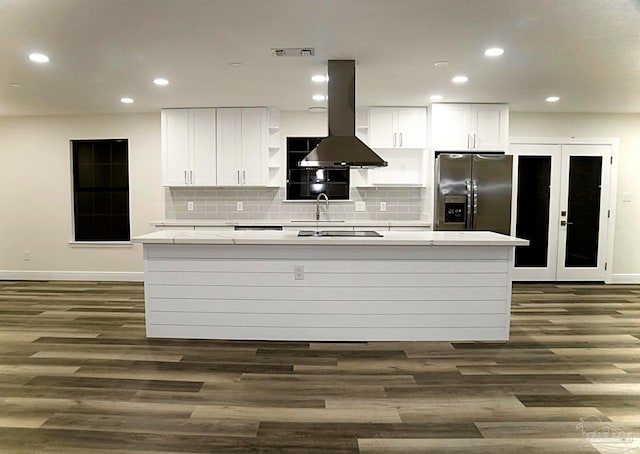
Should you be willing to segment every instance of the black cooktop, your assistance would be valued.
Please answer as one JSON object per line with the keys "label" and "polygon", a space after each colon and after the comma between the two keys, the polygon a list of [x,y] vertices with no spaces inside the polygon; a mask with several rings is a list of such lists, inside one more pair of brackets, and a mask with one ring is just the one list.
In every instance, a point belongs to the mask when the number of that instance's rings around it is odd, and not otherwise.
{"label": "black cooktop", "polygon": [[383,237],[383,235],[375,231],[365,230],[358,231],[348,230],[327,230],[323,231],[301,230],[298,234],[299,237]]}

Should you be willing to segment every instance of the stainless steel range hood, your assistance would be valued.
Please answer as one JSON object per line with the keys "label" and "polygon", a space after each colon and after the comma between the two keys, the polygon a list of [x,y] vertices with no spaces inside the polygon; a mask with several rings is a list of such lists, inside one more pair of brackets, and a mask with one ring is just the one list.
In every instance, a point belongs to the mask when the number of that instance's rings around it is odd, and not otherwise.
{"label": "stainless steel range hood", "polygon": [[321,168],[342,168],[346,167],[365,168],[371,168],[387,166],[386,162],[370,148],[355,136],[355,60],[328,60],[328,113],[329,135],[298,164],[302,167]]}

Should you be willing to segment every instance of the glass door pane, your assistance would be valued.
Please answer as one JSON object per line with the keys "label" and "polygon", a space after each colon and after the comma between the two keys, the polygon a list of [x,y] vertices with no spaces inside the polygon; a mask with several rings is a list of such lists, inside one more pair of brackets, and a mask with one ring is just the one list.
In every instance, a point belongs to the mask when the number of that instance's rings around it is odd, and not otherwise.
{"label": "glass door pane", "polygon": [[518,167],[516,223],[516,237],[530,240],[530,245],[525,247],[517,247],[515,253],[515,267],[548,267],[549,231],[550,197],[551,185],[551,156],[519,156]]}
{"label": "glass door pane", "polygon": [[565,267],[597,267],[598,257],[600,215],[602,157],[598,156],[569,156],[569,176],[566,247]]}

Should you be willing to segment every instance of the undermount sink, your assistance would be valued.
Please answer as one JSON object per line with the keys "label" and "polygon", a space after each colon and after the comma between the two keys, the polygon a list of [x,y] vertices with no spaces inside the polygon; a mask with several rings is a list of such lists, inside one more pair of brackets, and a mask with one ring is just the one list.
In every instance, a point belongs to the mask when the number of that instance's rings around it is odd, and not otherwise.
{"label": "undermount sink", "polygon": [[360,231],[346,230],[343,231],[341,230],[330,231],[326,230],[318,231],[306,230],[302,230],[298,232],[298,237],[382,237],[384,236],[375,231],[365,230]]}
{"label": "undermount sink", "polygon": [[321,223],[343,223],[346,221],[344,220],[291,220],[292,223],[314,223],[312,222]]}

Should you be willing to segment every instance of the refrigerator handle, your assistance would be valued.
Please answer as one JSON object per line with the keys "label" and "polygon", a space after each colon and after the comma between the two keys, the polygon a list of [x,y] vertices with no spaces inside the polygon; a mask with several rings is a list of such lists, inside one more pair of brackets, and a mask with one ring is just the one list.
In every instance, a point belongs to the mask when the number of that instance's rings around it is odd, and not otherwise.
{"label": "refrigerator handle", "polygon": [[473,182],[472,186],[473,194],[473,223],[472,227],[475,231],[476,226],[475,219],[478,209],[478,185],[477,180],[474,179]]}
{"label": "refrigerator handle", "polygon": [[467,178],[464,180],[465,184],[466,192],[466,207],[465,226],[465,230],[472,230],[472,225],[473,193],[471,184],[471,180]]}

